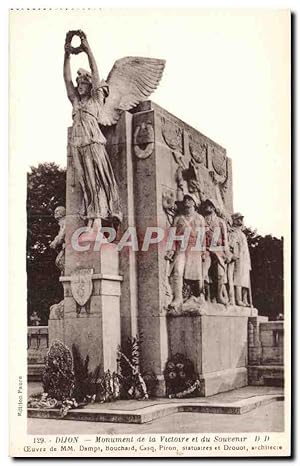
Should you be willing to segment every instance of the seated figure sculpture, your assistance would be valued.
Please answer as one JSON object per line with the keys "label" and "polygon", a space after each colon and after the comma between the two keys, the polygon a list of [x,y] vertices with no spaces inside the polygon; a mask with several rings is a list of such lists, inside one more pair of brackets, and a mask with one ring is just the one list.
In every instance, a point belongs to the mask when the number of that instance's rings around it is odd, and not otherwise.
{"label": "seated figure sculpture", "polygon": [[197,233],[204,230],[204,219],[196,210],[200,202],[195,195],[189,193],[184,195],[183,202],[183,213],[176,215],[172,226],[176,228],[176,236],[183,236],[186,228],[190,230],[189,238],[186,247],[181,249],[181,241],[174,241],[172,250],[167,251],[165,258],[170,263],[168,273],[170,280],[172,290],[173,298],[168,308],[169,312],[173,314],[180,313],[183,301],[183,280],[191,282],[197,290],[195,294],[198,295],[200,301],[204,300],[203,289],[202,263],[203,255],[201,248],[195,248],[197,237]]}
{"label": "seated figure sculpture", "polygon": [[64,206],[58,206],[54,212],[54,219],[58,222],[59,226],[59,231],[57,235],[54,239],[50,244],[50,248],[60,250],[56,258],[55,263],[57,267],[63,275],[65,266],[65,223],[66,211]]}
{"label": "seated figure sculpture", "polygon": [[232,214],[232,228],[229,237],[229,242],[231,254],[231,260],[228,266],[229,299],[230,304],[235,304],[239,306],[250,306],[251,302],[250,277],[251,261],[246,236],[243,232],[243,215],[239,213]]}

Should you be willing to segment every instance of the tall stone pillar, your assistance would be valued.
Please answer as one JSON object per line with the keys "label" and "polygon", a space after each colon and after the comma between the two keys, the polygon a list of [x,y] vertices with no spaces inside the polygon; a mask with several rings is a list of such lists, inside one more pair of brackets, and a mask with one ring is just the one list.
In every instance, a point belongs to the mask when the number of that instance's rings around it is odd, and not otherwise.
{"label": "tall stone pillar", "polygon": [[[118,239],[121,238],[128,228],[135,228],[136,224],[135,217],[134,181],[132,151],[132,115],[125,111],[116,125],[106,129],[106,135],[107,141],[106,148],[108,152],[119,190],[123,218],[118,233]],[[138,305],[137,300],[137,273],[136,252],[131,248],[126,247],[119,252],[120,264],[120,269],[123,279],[121,286],[120,307],[121,329],[121,340],[124,344],[128,338],[138,335],[137,320]]]}
{"label": "tall stone pillar", "polygon": [[164,395],[165,391],[163,372],[168,356],[168,351],[166,317],[164,308],[163,269],[162,265],[164,254],[160,244],[154,244],[143,250],[143,242],[147,227],[160,227],[165,228],[165,220],[162,216],[161,205],[162,188],[160,175],[164,168],[162,158],[156,144],[156,117],[155,112],[150,106],[144,111],[138,112],[133,115],[133,147],[132,147],[134,182],[135,214],[139,243],[139,250],[137,254],[138,307],[138,326],[142,341],[141,364],[144,371],[155,372],[158,382],[157,395]]}
{"label": "tall stone pillar", "polygon": [[87,243],[80,246],[88,246],[87,250],[81,250],[74,246],[76,242],[72,241],[72,237],[75,231],[84,225],[79,213],[82,201],[82,193],[73,164],[72,156],[68,145],[67,182],[66,209],[65,264],[65,273],[60,279],[64,289],[64,298],[63,337],[64,343],[71,348],[73,344],[77,345],[83,357],[89,354],[91,370],[99,364],[103,372],[108,369],[112,371],[117,369],[117,351],[121,336],[120,309],[120,299],[122,278],[119,272],[119,255],[115,244],[105,244],[99,249],[96,243]]}
{"label": "tall stone pillar", "polygon": [[129,227],[133,227],[137,233],[138,243],[138,252],[131,247],[126,247],[120,251],[120,268],[123,279],[121,290],[121,330],[123,342],[127,337],[139,335],[141,342],[141,367],[142,373],[149,371],[154,372],[158,380],[157,395],[164,395],[165,391],[163,372],[168,355],[166,319],[162,303],[161,286],[162,277],[161,256],[158,244],[145,251],[141,251],[145,232],[148,226],[157,226],[161,225],[160,196],[157,192],[157,175],[158,169],[154,143],[154,111],[144,112],[134,114],[124,113],[117,125],[107,131],[107,148],[120,191],[120,195],[122,203],[123,219],[120,232],[121,237]]}

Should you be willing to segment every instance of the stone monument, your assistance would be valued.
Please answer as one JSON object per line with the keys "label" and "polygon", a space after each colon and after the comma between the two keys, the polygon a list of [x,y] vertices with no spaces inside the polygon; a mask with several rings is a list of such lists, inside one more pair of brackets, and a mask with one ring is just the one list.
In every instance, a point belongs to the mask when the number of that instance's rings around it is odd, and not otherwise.
{"label": "stone monument", "polygon": [[[58,333],[68,346],[76,343],[83,355],[89,354],[92,368],[99,364],[104,370],[116,370],[116,353],[118,345],[129,337],[139,335],[141,340],[141,373],[153,371],[158,381],[156,395],[165,396],[164,368],[168,359],[178,353],[182,353],[193,361],[199,375],[201,394],[205,396],[247,385],[247,339],[248,319],[257,317],[257,310],[252,307],[250,283],[240,285],[237,280],[246,246],[241,235],[233,230],[242,227],[233,222],[232,164],[224,148],[165,110],[146,99],[160,82],[165,61],[147,58],[127,57],[116,62],[106,81],[100,81],[96,63],[83,31],[72,31],[66,35],[64,75],[68,96],[73,106],[73,125],[68,134],[67,192],[66,200],[64,272],[60,279],[64,289],[63,309],[54,309],[49,324],[50,341]],[[91,72],[79,69],[76,88],[72,83],[70,69],[70,54],[83,51],[88,55]],[[181,251],[178,244],[186,226],[190,232],[186,251]],[[74,34],[81,38],[81,46],[73,49],[71,41]],[[201,235],[201,250],[194,251],[199,231]],[[174,236],[174,245],[168,249],[170,230]],[[244,250],[237,253],[236,246],[242,242]]]}

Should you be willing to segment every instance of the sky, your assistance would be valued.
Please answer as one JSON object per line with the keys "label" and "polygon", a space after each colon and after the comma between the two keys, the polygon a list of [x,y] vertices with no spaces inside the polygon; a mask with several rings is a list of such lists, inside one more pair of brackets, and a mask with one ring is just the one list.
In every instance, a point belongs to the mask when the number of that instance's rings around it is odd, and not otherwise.
{"label": "sky", "polygon": [[[116,60],[124,56],[145,56],[166,59],[166,66],[160,86],[151,97],[153,101],[224,147],[233,162],[233,185],[234,209],[245,214],[245,224],[256,229],[260,234],[285,235],[289,228],[290,179],[290,61],[289,12],[285,10],[90,10],[14,11],[10,15],[10,162],[11,178],[16,185],[23,180],[30,166],[52,161],[66,167],[67,127],[71,125],[71,105],[66,96],[62,73],[63,51],[65,35],[68,30],[80,28],[85,31],[97,61],[101,77],[105,79]],[[79,67],[88,68],[86,56],[81,54],[72,59],[73,77]]]}

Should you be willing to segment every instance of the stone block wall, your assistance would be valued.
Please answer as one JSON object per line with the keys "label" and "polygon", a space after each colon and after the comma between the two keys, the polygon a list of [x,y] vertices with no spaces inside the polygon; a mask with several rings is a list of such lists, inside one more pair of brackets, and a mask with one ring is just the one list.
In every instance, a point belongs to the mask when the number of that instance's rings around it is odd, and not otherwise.
{"label": "stone block wall", "polygon": [[40,381],[42,378],[42,374],[44,367],[49,345],[48,332],[48,326],[29,326],[27,329],[27,348],[28,380],[36,381]]}
{"label": "stone block wall", "polygon": [[259,317],[249,319],[248,328],[248,377],[249,385],[284,385],[284,321],[268,322]]}

